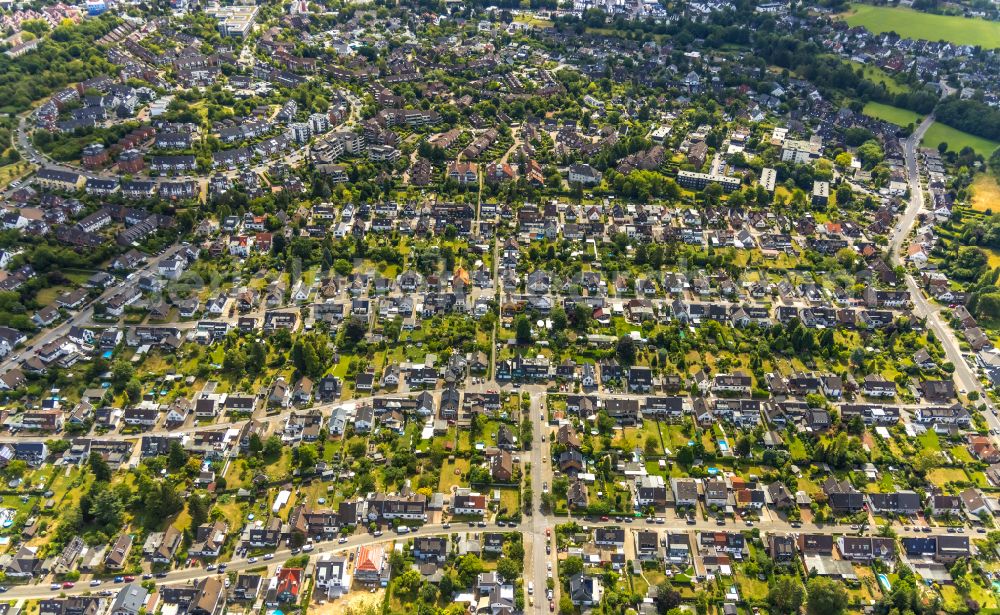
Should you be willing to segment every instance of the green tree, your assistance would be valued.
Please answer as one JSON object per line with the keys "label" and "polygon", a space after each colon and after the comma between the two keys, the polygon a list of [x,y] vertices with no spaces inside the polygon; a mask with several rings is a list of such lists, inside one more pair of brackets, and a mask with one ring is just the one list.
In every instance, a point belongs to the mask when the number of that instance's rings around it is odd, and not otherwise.
{"label": "green tree", "polygon": [[664,580],[657,585],[657,594],[655,602],[658,613],[663,614],[677,607],[681,604],[681,596],[670,581]]}
{"label": "green tree", "polygon": [[276,459],[281,455],[283,446],[280,438],[273,433],[265,442],[263,450],[264,456],[269,459]]}
{"label": "green tree", "polygon": [[848,605],[848,596],[845,588],[835,581],[824,577],[814,577],[808,581],[807,590],[808,597],[807,608],[808,615],[840,615],[844,613]]}
{"label": "green tree", "polygon": [[92,508],[93,515],[96,522],[111,532],[116,532],[121,529],[124,512],[124,505],[113,490],[105,488],[98,492],[93,501]]}
{"label": "green tree", "polygon": [[298,467],[302,470],[309,470],[315,467],[318,458],[318,454],[315,446],[307,444],[294,449],[297,454]]}
{"label": "green tree", "polygon": [[506,557],[504,557],[497,561],[497,573],[510,583],[512,583],[521,576],[522,569],[522,565],[513,559]]}
{"label": "green tree", "polygon": [[622,335],[619,339],[616,346],[616,354],[620,363],[624,366],[628,367],[634,365],[637,353],[635,343],[630,335]]}
{"label": "green tree", "polygon": [[9,462],[3,471],[4,478],[13,479],[21,479],[27,471],[28,467],[27,463],[25,461],[16,459]]}
{"label": "green tree", "polygon": [[565,330],[568,323],[568,318],[565,309],[561,306],[556,306],[550,311],[550,316],[552,323],[553,331],[558,332]]}
{"label": "green tree", "polygon": [[560,566],[560,575],[568,578],[583,571],[583,562],[581,558],[577,556],[572,556],[566,558]]}
{"label": "green tree", "polygon": [[168,467],[173,471],[178,471],[186,465],[189,455],[184,449],[182,445],[178,440],[175,439],[170,442],[168,453]]}
{"label": "green tree", "polygon": [[523,345],[530,344],[532,341],[532,335],[531,324],[527,317],[522,314],[517,317],[515,321],[515,334],[517,343]]}
{"label": "green tree", "polygon": [[805,600],[805,589],[798,578],[790,576],[779,576],[769,590],[767,598],[772,613],[779,615],[790,615],[799,613],[801,607]]}
{"label": "green tree", "polygon": [[460,558],[456,567],[458,572],[460,584],[463,586],[470,586],[475,580],[478,574],[484,570],[484,566],[482,560],[477,556],[473,554],[468,554]]}
{"label": "green tree", "polygon": [[111,468],[101,455],[92,452],[88,457],[88,466],[91,472],[94,476],[96,482],[107,482],[111,480],[112,474]]}
{"label": "green tree", "polygon": [[187,506],[188,512],[191,518],[191,525],[192,531],[201,525],[207,522],[210,505],[206,498],[200,495],[194,495],[188,499]]}
{"label": "green tree", "polygon": [[419,572],[411,568],[398,576],[395,581],[397,590],[403,594],[409,596],[413,596],[420,587],[422,580]]}

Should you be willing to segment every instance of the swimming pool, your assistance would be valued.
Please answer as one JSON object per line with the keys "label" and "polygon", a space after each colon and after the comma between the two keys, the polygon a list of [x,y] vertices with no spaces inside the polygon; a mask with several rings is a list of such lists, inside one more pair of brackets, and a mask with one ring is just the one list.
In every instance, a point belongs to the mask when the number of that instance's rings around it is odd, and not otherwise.
{"label": "swimming pool", "polygon": [[723,452],[727,452],[729,449],[728,442],[725,440],[719,440],[718,442],[718,446],[719,450]]}
{"label": "swimming pool", "polygon": [[891,584],[887,576],[883,573],[878,573],[877,578],[881,586],[884,588],[885,592],[891,592]]}

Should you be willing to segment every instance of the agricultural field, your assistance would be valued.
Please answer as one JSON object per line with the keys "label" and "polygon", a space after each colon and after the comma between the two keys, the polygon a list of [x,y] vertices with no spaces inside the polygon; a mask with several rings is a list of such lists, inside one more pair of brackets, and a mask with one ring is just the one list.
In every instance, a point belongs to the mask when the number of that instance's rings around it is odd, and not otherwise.
{"label": "agricultural field", "polygon": [[888,7],[859,4],[852,4],[850,10],[842,16],[850,26],[862,26],[876,33],[895,32],[903,37],[933,41],[943,40],[954,43],[976,45],[991,49],[1000,47],[1000,23],[991,21],[953,16],[936,15],[899,7]]}
{"label": "agricultural field", "polygon": [[989,211],[996,212],[1000,211],[1000,184],[994,176],[989,174],[981,174],[977,176],[972,185],[971,207],[976,211],[984,212]]}
{"label": "agricultural field", "polygon": [[867,103],[863,110],[863,114],[895,124],[899,126],[905,126],[919,123],[922,119],[920,115],[914,112],[904,109],[885,104],[872,101]]}
{"label": "agricultural field", "polygon": [[958,152],[966,146],[971,147],[986,159],[999,147],[1000,143],[969,134],[935,121],[930,127],[925,134],[921,144],[925,147],[935,148],[942,142],[948,143],[948,150]]}

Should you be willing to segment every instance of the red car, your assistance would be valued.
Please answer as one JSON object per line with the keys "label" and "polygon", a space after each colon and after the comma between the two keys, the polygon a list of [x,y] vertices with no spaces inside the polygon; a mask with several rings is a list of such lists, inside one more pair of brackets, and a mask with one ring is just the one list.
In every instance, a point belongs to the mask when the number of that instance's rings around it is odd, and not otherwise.
{"label": "red car", "polygon": [[546,536],[549,537],[551,536],[551,532],[550,528],[546,528]]}
{"label": "red car", "polygon": [[599,519],[603,522],[605,522],[609,521],[609,517],[607,516],[603,516]]}
{"label": "red car", "polygon": [[67,582],[62,583],[62,588],[65,589],[69,589],[73,587],[74,587],[74,583],[69,581],[65,581]]}
{"label": "red car", "polygon": [[550,601],[549,606],[550,612],[554,612],[555,608],[555,606],[554,601]]}
{"label": "red car", "polygon": [[132,582],[135,580],[135,577],[130,575],[124,577],[124,581],[127,583]]}

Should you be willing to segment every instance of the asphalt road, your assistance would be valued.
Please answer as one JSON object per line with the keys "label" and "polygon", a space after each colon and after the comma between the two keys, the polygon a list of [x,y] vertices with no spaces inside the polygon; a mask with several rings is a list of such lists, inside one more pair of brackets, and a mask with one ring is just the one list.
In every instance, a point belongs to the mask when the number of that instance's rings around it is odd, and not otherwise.
{"label": "asphalt road", "polygon": [[[106,301],[119,292],[122,288],[116,285],[103,291],[96,300],[90,301],[69,318],[54,327],[45,329],[25,343],[26,347],[30,345],[30,350],[17,350],[8,355],[0,364],[0,373],[5,372],[17,366],[23,361],[35,355],[40,348],[60,337],[68,333],[70,328],[75,325],[88,326],[92,324],[93,310],[94,303]],[[155,271],[159,263],[173,256],[182,246],[174,245],[164,251],[161,255],[150,258],[147,265],[137,271],[138,274]]]}
{"label": "asphalt road", "polygon": [[[962,353],[955,331],[945,323],[940,312],[940,307],[927,299],[914,276],[908,272],[905,276],[905,282],[912,299],[915,315],[926,318],[926,325],[935,335],[942,345],[948,359],[955,367],[954,375],[960,388],[967,392],[978,391],[982,399],[986,397],[985,392],[978,378]],[[891,242],[891,260],[894,265],[905,265],[903,251],[908,237],[919,214],[924,208],[924,192],[917,155],[920,140],[933,121],[933,117],[929,116],[917,127],[912,136],[904,142],[904,154],[910,193],[910,200],[906,209],[897,222]],[[1000,430],[1000,419],[988,412],[983,414],[990,428]]]}
{"label": "asphalt road", "polygon": [[[544,528],[567,522],[566,518],[548,517],[536,514],[516,527],[501,527],[494,523],[488,523],[483,527],[471,527],[467,524],[455,523],[449,529],[439,525],[426,525],[403,536],[388,531],[379,538],[367,533],[352,535],[344,544],[336,540],[316,543],[314,550],[308,554],[312,563],[324,554],[343,554],[364,546],[419,537],[441,535],[463,532],[524,532],[525,546],[541,553],[541,569],[538,568],[537,555],[533,560],[533,574],[525,573],[525,578],[535,581],[535,612],[546,612],[548,600],[544,599],[546,572],[545,561],[552,561],[555,574],[555,551],[549,559],[544,552]],[[87,594],[122,587],[108,580],[98,587],[90,587],[88,579],[79,582],[71,589],[50,590],[48,580],[29,585],[13,586],[3,596],[3,600],[32,599],[52,597],[64,594],[69,596]],[[579,524],[591,527],[625,527],[690,532],[694,531],[745,530],[745,526],[731,522],[722,528],[711,520],[697,519],[695,525],[688,525],[684,519],[664,518],[664,524],[651,524],[639,519],[630,524],[613,522],[592,522],[578,519]],[[765,524],[756,524],[762,531],[784,533],[854,534],[848,526],[802,524],[801,528],[794,528],[785,521],[774,520]],[[273,559],[264,560],[261,556],[251,563],[248,558],[236,558],[227,563],[226,572],[242,572],[280,565],[293,556],[288,548],[275,550]],[[166,578],[153,579],[159,586],[185,584],[218,572],[195,566],[169,572]],[[896,527],[896,534],[900,536],[927,536],[920,532]],[[539,529],[543,540],[537,540]],[[626,533],[626,543],[632,536]]]}

